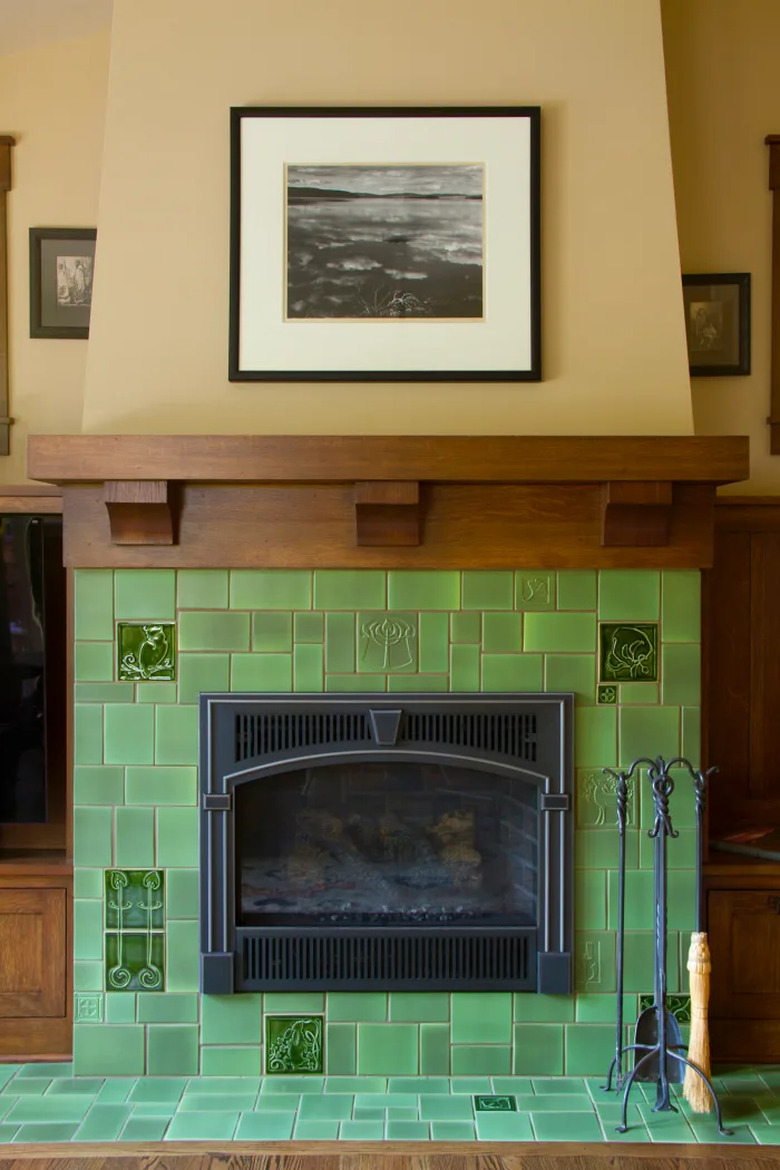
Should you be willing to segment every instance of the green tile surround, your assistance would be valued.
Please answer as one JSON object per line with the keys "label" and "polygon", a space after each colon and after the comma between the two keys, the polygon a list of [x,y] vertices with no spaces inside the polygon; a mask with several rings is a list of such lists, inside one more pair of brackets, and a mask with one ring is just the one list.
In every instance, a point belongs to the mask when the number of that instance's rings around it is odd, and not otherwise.
{"label": "green tile surround", "polygon": [[[542,1136],[534,1112],[461,1114],[462,1104],[434,1115],[420,1095],[450,1091],[448,1076],[462,1079],[471,1095],[512,1093],[513,1078],[600,1077],[609,1061],[613,1012],[615,867],[614,794],[600,768],[629,763],[635,755],[685,753],[698,762],[699,573],[684,571],[518,571],[514,572],[205,570],[77,570],[75,574],[75,1074],[87,1078],[138,1078],[138,1104],[146,1085],[177,1085],[165,1127],[152,1112],[104,1112],[127,1103],[118,1080],[108,1079],[97,1102],[76,1120],[37,1115],[14,1132],[45,1125],[89,1134],[194,1136],[204,1136],[271,1136],[289,1125],[289,1136],[369,1137],[379,1126],[437,1137]],[[291,692],[567,690],[575,693],[575,995],[558,997],[502,993],[379,992],[201,997],[198,992],[197,694],[201,689]],[[188,1077],[207,1078],[191,1095],[216,1094],[223,1078],[263,1076],[268,1019],[288,1015],[323,1020],[325,1077],[352,1078],[354,1105],[343,1116],[313,1112],[253,1110],[239,1097],[225,1109],[183,1109],[179,1101]],[[164,991],[107,990],[106,973],[116,949],[104,915],[105,870],[160,870],[162,900],[158,955],[164,957]],[[653,853],[643,834],[652,821],[645,793],[629,807],[626,1019],[652,985],[652,922],[647,915]],[[692,801],[686,789],[674,809],[681,836],[669,844],[675,913],[670,918],[669,981],[672,992],[687,993],[686,959],[693,892]],[[178,663],[176,681],[119,681],[116,676],[116,623],[175,622]],[[605,625],[657,624],[657,680],[621,679],[605,697],[599,669],[599,632]],[[361,1113],[365,1085],[388,1078],[395,1097],[378,1115]],[[317,1081],[317,1077],[270,1076],[258,1101],[276,1099],[273,1084]],[[15,1111],[0,1117],[0,1140],[34,1140],[9,1134]],[[587,1131],[602,1115],[592,1108]]]}

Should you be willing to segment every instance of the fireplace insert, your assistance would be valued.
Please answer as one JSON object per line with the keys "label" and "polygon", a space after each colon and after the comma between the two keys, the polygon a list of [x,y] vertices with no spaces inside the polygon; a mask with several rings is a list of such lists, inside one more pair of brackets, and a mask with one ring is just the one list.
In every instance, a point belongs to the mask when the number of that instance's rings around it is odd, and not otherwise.
{"label": "fireplace insert", "polygon": [[570,992],[572,920],[571,695],[282,695],[205,694],[201,696],[201,834],[201,989],[208,994],[277,989],[509,989],[561,993]]}

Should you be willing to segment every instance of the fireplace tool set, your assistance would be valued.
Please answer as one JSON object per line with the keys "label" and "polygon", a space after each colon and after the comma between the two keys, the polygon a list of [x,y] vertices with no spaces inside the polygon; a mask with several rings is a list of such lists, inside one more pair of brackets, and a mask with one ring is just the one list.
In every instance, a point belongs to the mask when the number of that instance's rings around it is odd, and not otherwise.
{"label": "fireplace tool set", "polygon": [[[681,1052],[685,1049],[677,1020],[667,1008],[667,839],[678,837],[678,832],[673,827],[669,806],[675,783],[670,774],[672,768],[686,769],[693,780],[696,815],[696,931],[702,931],[701,867],[702,863],[702,828],[707,774],[694,770],[688,760],[679,757],[666,762],[660,756],[655,759],[641,758],[634,760],[627,771],[602,770],[616,781],[619,844],[618,865],[618,916],[616,960],[617,1003],[615,1056],[610,1064],[605,1091],[610,1091],[614,1074],[616,1091],[623,1091],[621,1123],[616,1132],[626,1133],[629,1092],[634,1082],[657,1082],[657,1093],[653,1112],[677,1111],[670,1098],[669,1084],[682,1082],[684,1070],[705,1084],[714,1105],[719,1133],[726,1134],[733,1132],[724,1128],[718,1098],[705,1071]],[[654,1004],[640,1013],[635,1027],[634,1044],[625,1045],[623,1033],[623,977],[626,855],[625,848],[628,796],[628,782],[637,770],[646,767],[652,790],[654,821],[647,834],[654,841],[654,913],[655,917]],[[624,1056],[633,1052],[633,1068],[624,1070]]]}

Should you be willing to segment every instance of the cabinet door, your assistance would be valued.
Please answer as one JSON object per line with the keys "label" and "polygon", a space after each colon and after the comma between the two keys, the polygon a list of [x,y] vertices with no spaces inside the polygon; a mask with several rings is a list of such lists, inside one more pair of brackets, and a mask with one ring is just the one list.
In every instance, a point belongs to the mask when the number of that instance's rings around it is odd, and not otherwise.
{"label": "cabinet door", "polygon": [[780,1056],[780,890],[710,890],[708,896],[708,916],[712,969],[710,1008],[710,1025],[713,1054],[720,1059],[777,1060]]}
{"label": "cabinet door", "polygon": [[49,1017],[63,1017],[66,1012],[66,891],[61,888],[0,888],[0,1020]]}

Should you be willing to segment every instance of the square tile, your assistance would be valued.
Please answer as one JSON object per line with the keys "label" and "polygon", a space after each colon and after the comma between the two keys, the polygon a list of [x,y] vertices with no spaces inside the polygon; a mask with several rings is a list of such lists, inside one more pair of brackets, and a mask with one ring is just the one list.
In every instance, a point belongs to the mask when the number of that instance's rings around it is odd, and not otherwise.
{"label": "square tile", "polygon": [[514,612],[488,612],[483,615],[482,630],[483,651],[489,653],[519,653],[522,649],[522,614]]}
{"label": "square tile", "polygon": [[454,992],[451,996],[452,1024],[452,1040],[454,1044],[507,1044],[511,1042],[512,1028],[512,997],[510,992]]}
{"label": "square tile", "polygon": [[180,655],[178,663],[179,685],[179,700],[183,703],[198,703],[199,693],[224,692],[230,689],[230,670],[231,660],[228,653],[187,653]]}
{"label": "square tile", "polygon": [[382,1024],[360,1023],[358,1027],[358,1072],[362,1075],[368,1074],[395,1075],[414,1075],[418,1070],[418,1027],[413,1024]]}
{"label": "square tile", "polygon": [[597,573],[592,570],[569,570],[557,572],[557,600],[558,608],[562,610],[595,610],[597,605]]}
{"label": "square tile", "polygon": [[265,1015],[265,1054],[266,1075],[302,1074],[322,1074],[324,1069],[323,1016],[283,1016]]}
{"label": "square tile", "polygon": [[[261,1029],[262,997],[258,994],[246,993],[239,995],[210,995],[201,997],[201,1044],[261,1044]],[[292,1023],[292,1019],[286,1017],[287,1023]]]}
{"label": "square tile", "polygon": [[[528,572],[523,571],[516,574],[516,599],[515,603],[518,609],[530,611],[554,609],[556,604],[555,583],[555,573],[537,570]],[[558,608],[567,608],[560,603]]]}
{"label": "square tile", "polygon": [[138,623],[118,622],[116,629],[117,661],[117,679],[125,681],[165,682],[176,680],[176,628],[174,623]]}
{"label": "square tile", "polygon": [[361,673],[413,673],[417,671],[418,647],[417,613],[400,611],[382,612],[363,611],[357,614],[357,670]]}
{"label": "square tile", "polygon": [[108,764],[152,764],[154,760],[154,707],[123,704],[108,704],[103,708],[105,732],[105,745],[104,762]]}
{"label": "square tile", "polygon": [[659,675],[658,648],[658,623],[616,623],[600,622],[599,627],[599,682],[613,684],[624,682],[652,682],[657,680]]}
{"label": "square tile", "polygon": [[608,621],[657,621],[660,614],[660,573],[654,570],[614,570],[600,570],[599,577],[599,618]]}
{"label": "square tile", "polygon": [[293,641],[292,624],[292,613],[280,611],[260,611],[252,614],[252,647],[253,651],[291,653]]}

